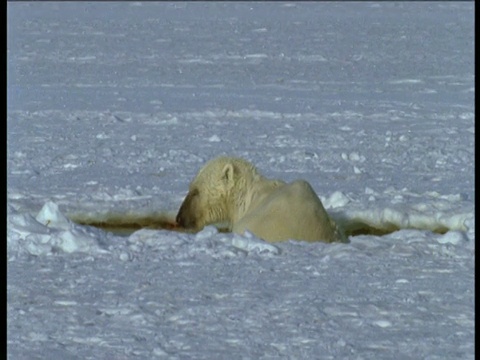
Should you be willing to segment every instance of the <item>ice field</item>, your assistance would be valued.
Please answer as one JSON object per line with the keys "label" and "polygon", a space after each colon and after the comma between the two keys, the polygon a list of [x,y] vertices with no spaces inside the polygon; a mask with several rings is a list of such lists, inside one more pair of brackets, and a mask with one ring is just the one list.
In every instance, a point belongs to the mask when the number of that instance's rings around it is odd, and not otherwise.
{"label": "ice field", "polygon": [[[8,2],[7,7],[7,356],[11,359],[474,359],[475,190],[474,185],[475,118],[474,113],[474,2],[389,2],[383,3],[303,2],[152,2]],[[255,237],[221,232],[211,226],[196,234],[149,228],[122,234],[84,224],[118,219],[173,218],[188,190],[188,184],[206,161],[219,155],[239,156],[253,162],[265,176],[290,181],[303,178],[312,185],[330,214],[350,232],[349,244],[330,244],[293,241],[271,244]]]}

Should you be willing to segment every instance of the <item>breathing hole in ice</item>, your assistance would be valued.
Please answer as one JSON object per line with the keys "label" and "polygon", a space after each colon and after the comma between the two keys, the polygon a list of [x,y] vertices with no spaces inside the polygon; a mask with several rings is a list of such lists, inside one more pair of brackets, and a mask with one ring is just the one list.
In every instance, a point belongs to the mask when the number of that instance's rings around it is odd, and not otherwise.
{"label": "breathing hole in ice", "polygon": [[[188,233],[194,233],[194,231],[180,227],[175,221],[174,216],[163,213],[141,215],[139,214],[109,214],[95,217],[83,216],[82,215],[70,216],[70,219],[74,222],[81,225],[92,226],[119,235],[127,236],[140,229],[167,230]],[[342,227],[347,237],[366,235],[383,236],[404,229],[408,229],[425,230],[440,234],[444,234],[450,230],[453,230],[441,225],[426,227],[413,227],[403,228],[391,223],[387,223],[372,225],[367,222],[359,219],[347,220],[342,221]],[[220,232],[229,232],[226,227],[220,224],[216,226]]]}

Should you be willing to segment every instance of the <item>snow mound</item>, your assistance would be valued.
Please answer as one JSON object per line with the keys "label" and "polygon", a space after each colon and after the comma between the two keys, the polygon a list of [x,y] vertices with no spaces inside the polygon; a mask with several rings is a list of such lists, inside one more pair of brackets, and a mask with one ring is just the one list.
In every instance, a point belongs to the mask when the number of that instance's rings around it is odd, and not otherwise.
{"label": "snow mound", "polygon": [[13,257],[21,253],[26,253],[37,256],[42,255],[47,255],[59,252],[72,253],[76,252],[91,253],[105,253],[108,251],[102,248],[102,236],[99,230],[87,227],[83,227],[75,224],[66,218],[59,210],[58,205],[49,200],[42,208],[35,219],[31,214],[21,214],[17,212],[11,207],[8,208],[7,219],[7,251],[9,258]]}

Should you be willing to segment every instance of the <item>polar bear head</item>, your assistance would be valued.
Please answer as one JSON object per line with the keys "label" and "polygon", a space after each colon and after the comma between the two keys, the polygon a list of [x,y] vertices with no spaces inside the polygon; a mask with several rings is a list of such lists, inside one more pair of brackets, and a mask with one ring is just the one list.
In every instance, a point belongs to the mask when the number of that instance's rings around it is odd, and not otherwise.
{"label": "polar bear head", "polygon": [[189,191],[180,208],[176,218],[177,223],[183,227],[191,229],[200,229],[209,224],[226,221],[231,223],[238,212],[239,208],[245,203],[245,198],[249,183],[260,176],[254,166],[243,159],[228,157],[218,157],[206,163],[201,169],[189,187]]}

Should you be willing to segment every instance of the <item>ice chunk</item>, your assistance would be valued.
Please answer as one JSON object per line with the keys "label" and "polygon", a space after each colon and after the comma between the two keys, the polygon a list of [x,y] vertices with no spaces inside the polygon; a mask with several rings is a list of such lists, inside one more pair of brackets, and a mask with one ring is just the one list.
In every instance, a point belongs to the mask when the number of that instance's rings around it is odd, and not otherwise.
{"label": "ice chunk", "polygon": [[58,229],[62,229],[66,230],[69,229],[71,223],[59,210],[58,205],[51,201],[48,201],[42,208],[38,215],[37,214],[36,220],[40,223],[48,227],[53,227]]}

